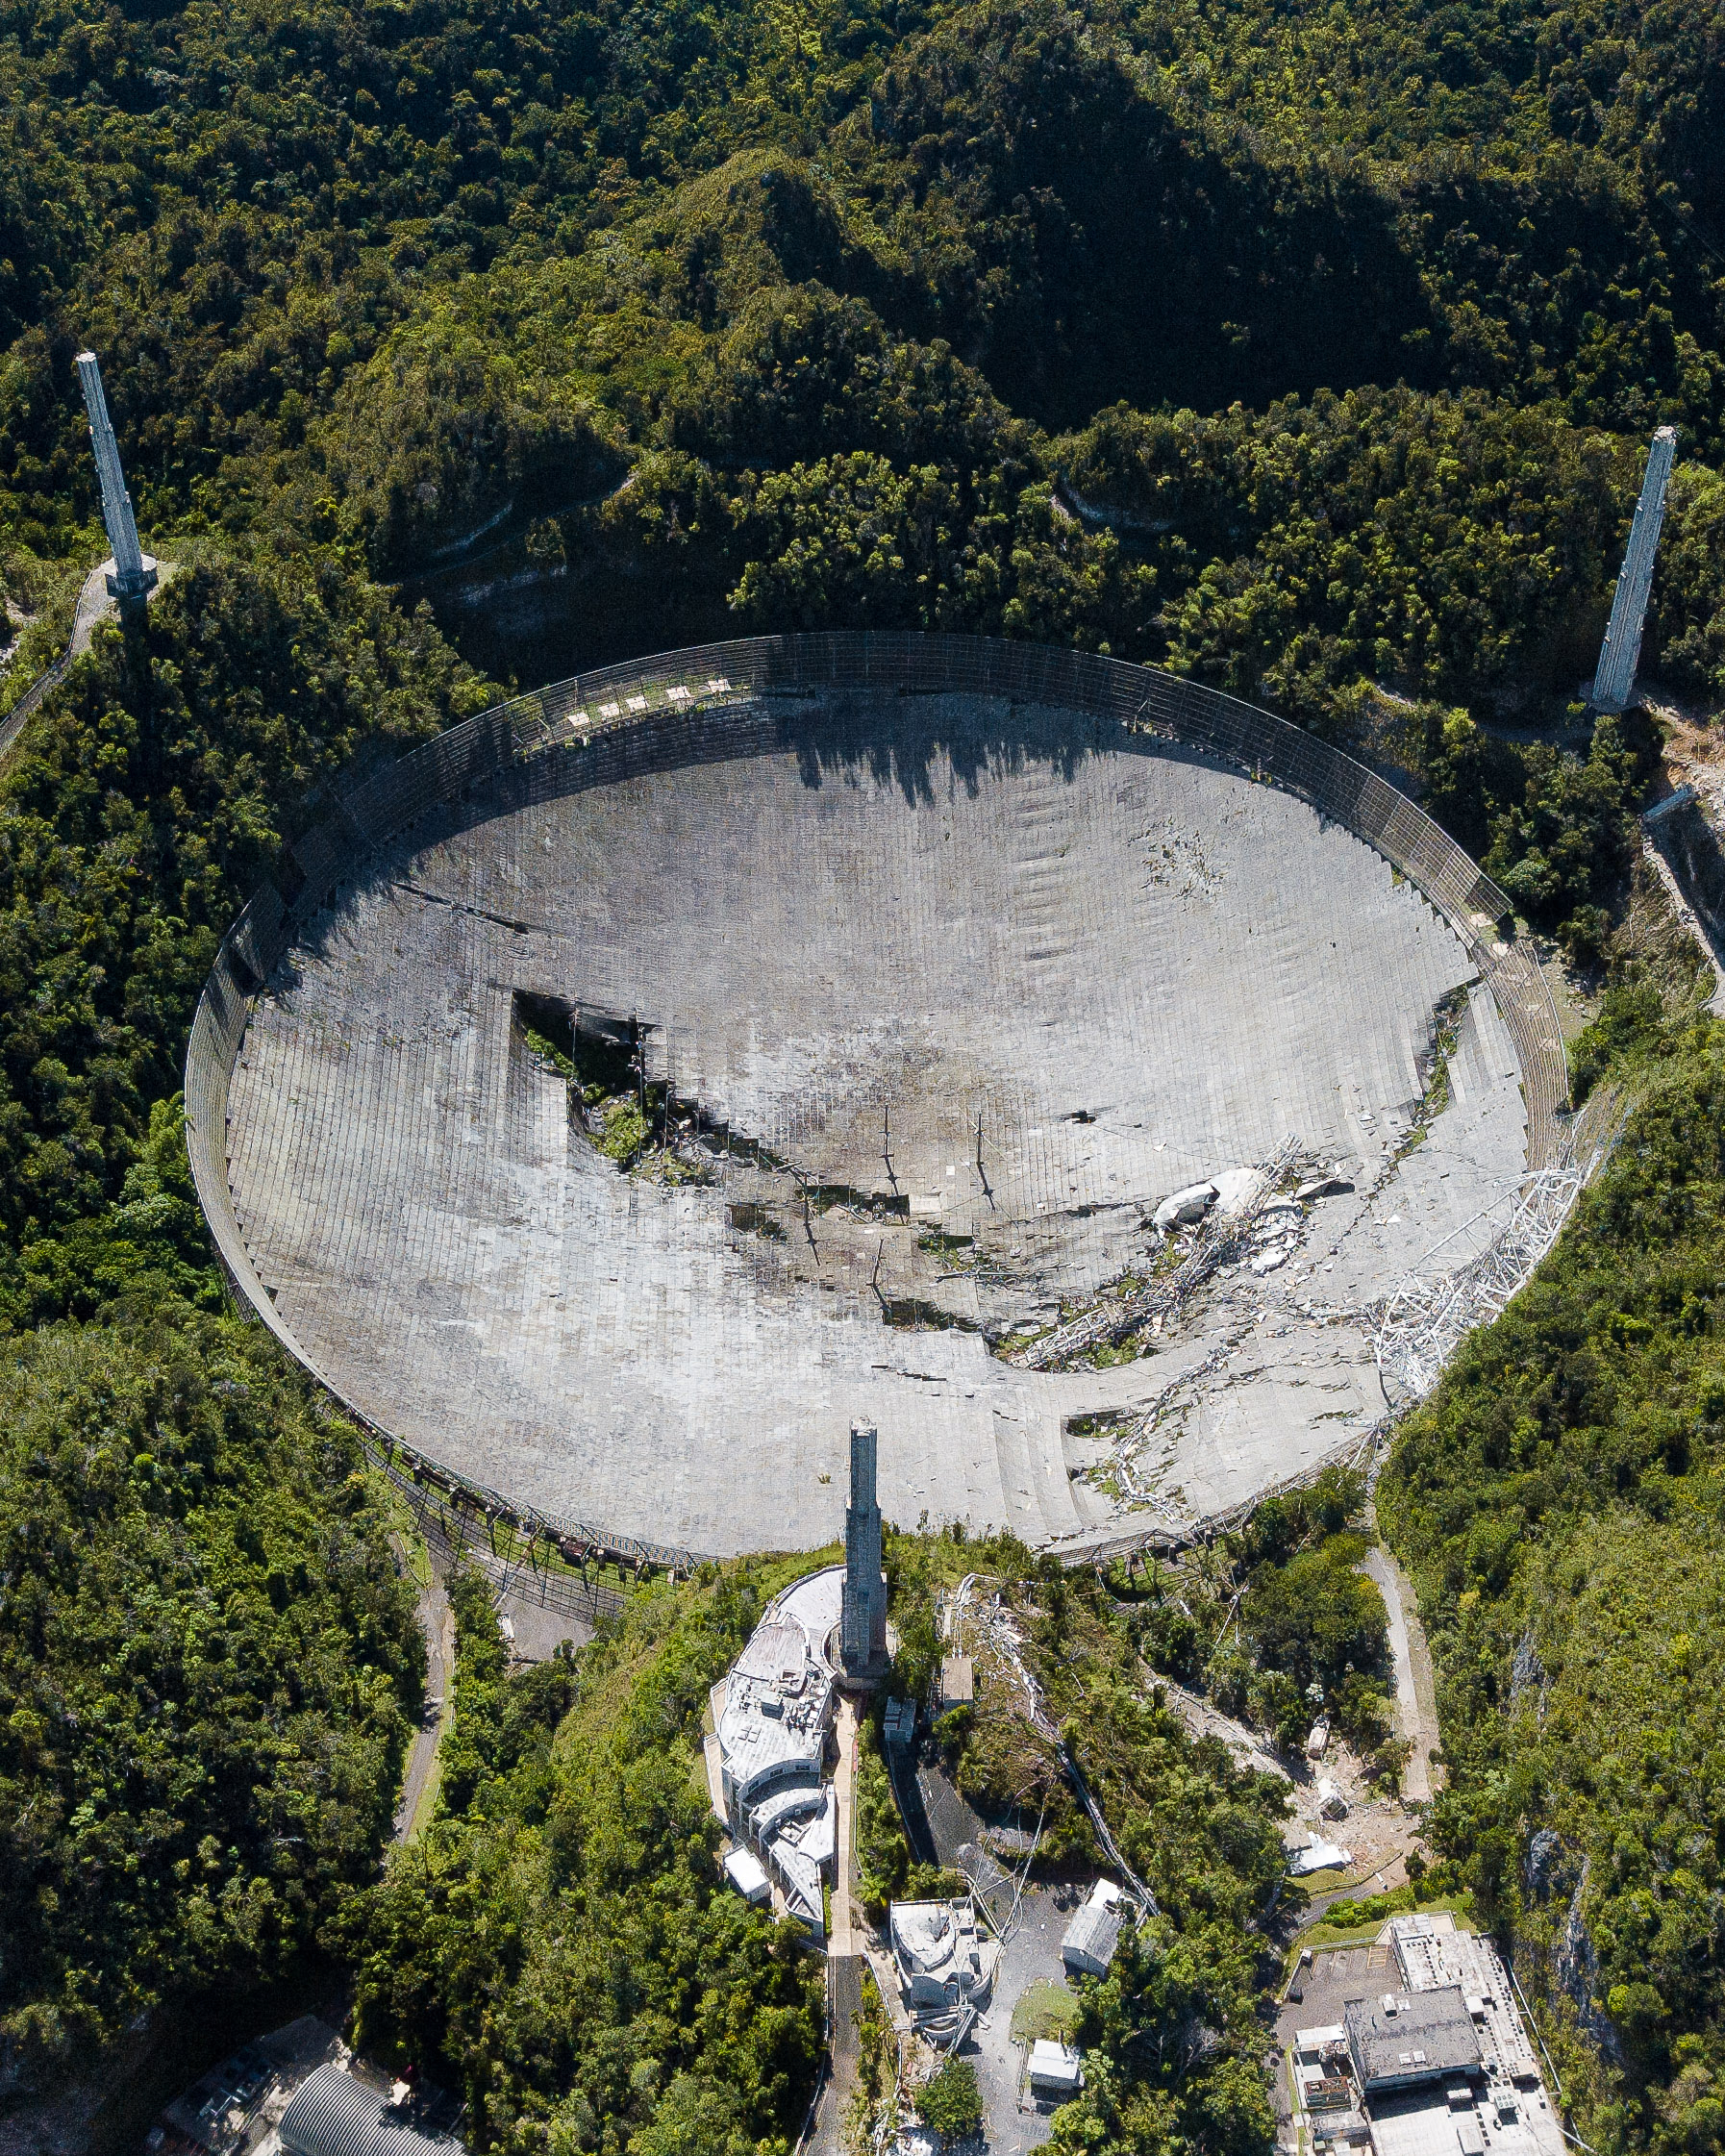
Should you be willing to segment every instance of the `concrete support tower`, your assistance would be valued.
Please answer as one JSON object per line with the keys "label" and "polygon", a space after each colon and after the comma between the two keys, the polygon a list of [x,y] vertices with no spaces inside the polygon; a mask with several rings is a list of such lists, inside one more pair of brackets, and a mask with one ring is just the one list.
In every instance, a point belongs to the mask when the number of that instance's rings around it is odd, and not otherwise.
{"label": "concrete support tower", "polygon": [[108,412],[96,356],[88,350],[78,355],[76,363],[88,415],[92,445],[99,477],[104,519],[113,556],[105,565],[107,590],[118,603],[123,620],[140,614],[158,580],[157,562],[140,551],[131,498],[125,487],[116,442]]}
{"label": "concrete support tower", "polygon": [[882,1521],[877,1500],[877,1432],[873,1426],[853,1423],[850,1443],[851,1489],[845,1522],[846,1567],[841,1608],[840,1642],[843,1673],[848,1679],[868,1680],[883,1670],[887,1660],[886,1620],[887,1592],[882,1565]]}
{"label": "concrete support tower", "polygon": [[1654,435],[1596,674],[1586,699],[1596,713],[1620,714],[1632,699],[1648,600],[1677,439],[1674,427],[1661,426]]}

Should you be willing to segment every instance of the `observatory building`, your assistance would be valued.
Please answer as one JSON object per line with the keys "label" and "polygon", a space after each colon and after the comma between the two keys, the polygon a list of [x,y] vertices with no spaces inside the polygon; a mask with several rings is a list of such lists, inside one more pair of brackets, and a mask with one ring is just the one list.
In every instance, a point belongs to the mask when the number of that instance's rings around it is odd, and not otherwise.
{"label": "observatory building", "polygon": [[[346,789],[227,940],[194,1025],[186,1081],[194,1174],[226,1264],[265,1322],[355,1412],[423,1458],[556,1526],[668,1558],[823,1543],[848,1531],[845,1672],[880,1660],[879,1520],[961,1520],[1071,1551],[1214,1514],[1365,1442],[1388,1405],[1373,1346],[1386,1296],[1431,1297],[1503,1232],[1526,1175],[1558,1154],[1566,1073],[1551,1000],[1496,889],[1412,803],[1312,737],[1197,686],[1101,659],[963,639],[878,636],[768,639],[644,661],[489,713]],[[1151,1281],[1168,1290],[1132,1353],[1052,1355],[1059,1326]]]}
{"label": "observatory building", "polygon": [[712,1695],[723,1812],[739,1843],[757,1852],[783,1891],[787,1903],[818,1941],[824,1938],[824,1884],[837,1849],[837,1794],[826,1774],[837,1698],[837,1652],[845,1571],[829,1567],[793,1583],[769,1604],[745,1649]]}

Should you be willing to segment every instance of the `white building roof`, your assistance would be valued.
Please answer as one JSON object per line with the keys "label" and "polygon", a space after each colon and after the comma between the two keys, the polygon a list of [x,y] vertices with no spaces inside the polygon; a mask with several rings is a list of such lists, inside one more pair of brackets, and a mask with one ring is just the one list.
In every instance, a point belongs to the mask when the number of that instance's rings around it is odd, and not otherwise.
{"label": "white building roof", "polygon": [[1491,1942],[1459,1927],[1451,1914],[1434,1911],[1398,1917],[1386,1928],[1409,1997],[1413,2001],[1437,1992],[1458,1993],[1477,2038],[1486,2083],[1478,2102],[1456,2103],[1447,2089],[1373,2104],[1373,2134],[1380,2156],[1565,2156],[1562,2126],[1548,2097],[1505,1969]]}
{"label": "white building roof", "polygon": [[1117,1947],[1122,1919],[1117,1906],[1122,1892],[1113,1882],[1103,1880],[1096,1883],[1086,1902],[1073,1918],[1062,1941],[1062,1958],[1070,1966],[1092,1974],[1105,1973]]}
{"label": "white building roof", "polygon": [[952,2002],[988,1991],[997,1951],[979,1935],[974,1910],[967,1900],[893,1903],[889,1910],[889,1936],[905,1988],[916,2003],[926,2003],[943,1993]]}
{"label": "white building roof", "polygon": [[1080,2058],[1056,2041],[1038,2040],[1033,2045],[1030,2064],[1030,2079],[1033,2085],[1076,2092],[1082,2085],[1082,2068]]}
{"label": "white building roof", "polygon": [[733,1885],[752,1903],[767,1895],[769,1884],[765,1870],[754,1854],[746,1848],[738,1847],[728,1854],[724,1861],[724,1868]]}
{"label": "white building roof", "polygon": [[717,1717],[717,1734],[724,1769],[739,1802],[747,1803],[755,1787],[784,1779],[818,1780],[825,1737],[833,1710],[835,1672],[827,1657],[827,1641],[838,1622],[844,1567],[832,1566],[795,1582],[771,1602],[726,1681],[724,1709]]}

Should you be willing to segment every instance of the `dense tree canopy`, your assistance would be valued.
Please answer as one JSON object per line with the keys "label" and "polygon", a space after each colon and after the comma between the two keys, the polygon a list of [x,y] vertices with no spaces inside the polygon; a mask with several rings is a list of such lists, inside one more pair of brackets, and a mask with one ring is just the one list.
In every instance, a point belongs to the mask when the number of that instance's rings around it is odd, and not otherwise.
{"label": "dense tree canopy", "polygon": [[1619,1147],[1539,1274],[1494,1325],[1471,1339],[1410,1433],[1380,1491],[1380,1510],[1413,1568],[1438,1665],[1443,1744],[1453,1776],[1435,1816],[1439,1847],[1463,1864],[1488,1915],[1516,1943],[1529,1977],[1542,1984],[1590,2139],[1676,2152],[1716,2145],[1725,2076],[1717,1904],[1725,1862],[1718,1706],[1725,1669],[1717,1533],[1725,1484],[1725,1359],[1720,1352],[1725,1068],[1716,1029],[1662,1023],[1657,999],[1621,990],[1608,1015],[1618,1070],[1658,1071]]}
{"label": "dense tree canopy", "polygon": [[[151,1164],[140,1157],[178,1083],[187,1027],[220,937],[256,884],[312,813],[314,788],[363,747],[402,747],[486,698],[426,620],[407,621],[381,595],[326,567],[261,563],[188,568],[150,612],[151,699],[140,713],[118,634],[105,634],[0,769],[0,1301],[18,1320],[89,1308],[67,1269],[135,1166],[190,1195],[161,1124]],[[15,1260],[46,1238],[57,1244],[53,1258]],[[136,1186],[138,1199],[160,1195],[159,1182]]]}
{"label": "dense tree canopy", "polygon": [[474,1577],[458,1584],[457,1717],[436,1820],[379,1885],[352,1902],[336,1929],[358,1966],[358,2033],[382,2058],[429,2069],[461,2087],[469,2106],[468,2144],[485,2151],[550,2146],[629,2156],[752,2156],[789,2149],[802,2120],[823,2038],[823,1974],[797,1925],[750,1907],[722,1879],[700,1758],[700,1719],[711,1688],[744,1642],[771,1583],[745,1567],[705,1586],[661,1589],[632,1603],[618,1629],[580,1653],[510,1677],[488,1590]]}
{"label": "dense tree canopy", "polygon": [[112,1328],[58,1326],[11,1343],[0,1378],[0,2063],[27,2083],[86,2044],[118,2036],[165,2000],[263,1982],[282,1974],[375,1867],[423,1677],[423,1645],[354,1432],[310,1413],[308,1389],[255,1328],[214,1318]]}
{"label": "dense tree canopy", "polygon": [[[98,348],[145,537],[182,564],[132,649],[104,630],[0,766],[0,2032],[44,2057],[203,1984],[261,1982],[317,1933],[357,1957],[368,2037],[458,2079],[488,2147],[772,2149],[794,2133],[817,2022],[807,1961],[717,1887],[689,1750],[698,1705],[767,1584],[753,1571],[650,1603],[582,1663],[512,1679],[473,1583],[462,1587],[462,1698],[438,1820],[412,1859],[354,1902],[385,1823],[417,1658],[354,1441],[315,1418],[271,1349],[229,1324],[185,1168],[176,1091],[189,1015],[218,936],[346,762],[405,745],[520,681],[743,628],[927,626],[1070,643],[1201,676],[1400,765],[1526,916],[1615,984],[1577,1057],[1578,1086],[1659,1084],[1540,1282],[1464,1354],[1385,1485],[1385,1512],[1433,1604],[1454,1781],[1436,1831],[1588,2046],[1592,2143],[1702,2156],[1719,2142],[1713,1582],[1718,1056],[1612,944],[1657,742],[1636,714],[1557,746],[1597,646],[1652,425],[1683,429],[1645,656],[1684,696],[1725,697],[1725,34],[1712,0],[662,0],[0,1],[0,589],[29,619],[0,711],[63,643],[75,585],[103,550],[72,354]],[[1294,1735],[1317,1687],[1358,1736],[1378,1726],[1381,1614],[1323,1497],[1271,1508],[1221,1557],[1239,1573],[1213,1605],[1152,1589],[1130,1611],[1012,1561],[1051,1701],[1165,1910],[1085,2006],[1096,2068],[1065,2144],[1260,2151],[1270,2129],[1254,2050],[1255,1934],[1281,1870],[1274,1793],[1181,1733],[1141,1658]],[[984,1715],[953,1737],[961,1783],[1005,1802],[1030,1769],[1012,1730]],[[906,1681],[933,1667],[930,1543],[895,1558]],[[912,1876],[880,1772],[864,1770],[871,1879]],[[1053,1802],[1058,1847],[1088,1831]]]}
{"label": "dense tree canopy", "polygon": [[[1433,22],[1404,0],[1331,14],[1244,1],[1016,10],[826,0],[794,15],[750,0],[726,8],[313,7],[299,13],[57,5],[0,16],[12,86],[0,225],[0,544],[58,556],[94,503],[67,366],[76,341],[100,347],[146,524],[346,547],[379,573],[428,575],[457,627],[450,577],[471,563],[540,580],[548,666],[744,619],[921,621],[1081,640],[1194,667],[1307,716],[1337,716],[1371,679],[1414,695],[1569,694],[1596,641],[1646,432],[1674,418],[1698,464],[1679,485],[1657,640],[1681,680],[1718,687],[1725,591],[1711,531],[1722,414],[1719,27],[1698,0],[1558,11],[1474,0]],[[1044,491],[1058,479],[1102,514],[1074,523]]]}

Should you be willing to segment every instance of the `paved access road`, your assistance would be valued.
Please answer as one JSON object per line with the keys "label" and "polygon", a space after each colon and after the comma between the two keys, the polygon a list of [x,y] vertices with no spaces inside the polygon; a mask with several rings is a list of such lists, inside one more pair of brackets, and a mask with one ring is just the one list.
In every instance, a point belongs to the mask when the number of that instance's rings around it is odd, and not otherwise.
{"label": "paved access road", "polygon": [[412,1743],[395,1820],[394,1837],[397,1843],[405,1843],[413,1831],[416,1815],[432,1784],[440,1739],[453,1714],[453,1684],[455,1661],[454,1617],[440,1580],[434,1575],[430,1585],[421,1594],[417,1614],[426,1638],[428,1653],[426,1697],[440,1701],[439,1708],[425,1715]]}
{"label": "paved access road", "polygon": [[1368,1551],[1361,1567],[1381,1591],[1386,1604],[1389,1642],[1394,1669],[1400,1732],[1412,1746],[1403,1780],[1403,1792],[1411,1802],[1428,1801],[1441,1780],[1441,1770],[1433,1768],[1430,1754],[1439,1746],[1433,1666],[1412,1582],[1388,1550],[1379,1543]]}
{"label": "paved access road", "polygon": [[[95,627],[103,620],[115,617],[115,603],[106,591],[105,564],[89,571],[81,589],[72,631],[65,653],[43,671],[0,722],[0,759],[7,754],[47,694],[62,680],[72,662],[89,648]],[[166,565],[161,567],[163,582],[169,572]]]}

